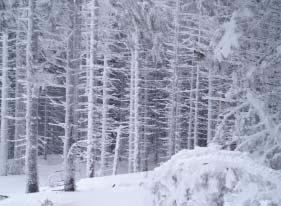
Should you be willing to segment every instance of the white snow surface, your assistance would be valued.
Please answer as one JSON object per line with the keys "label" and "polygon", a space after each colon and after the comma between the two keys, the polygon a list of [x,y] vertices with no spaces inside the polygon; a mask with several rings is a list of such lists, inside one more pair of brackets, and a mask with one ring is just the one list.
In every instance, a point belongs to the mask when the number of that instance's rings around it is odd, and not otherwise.
{"label": "white snow surface", "polygon": [[217,150],[216,148],[196,148],[194,151],[186,150],[180,152],[174,156],[166,163],[154,171],[152,179],[151,187],[155,197],[154,201],[156,206],[221,206],[259,206],[263,205],[270,206],[281,206],[281,199],[280,195],[281,189],[281,177],[280,172],[275,171],[256,163],[245,154],[238,152]]}
{"label": "white snow surface", "polygon": [[[49,200],[56,206],[90,206],[94,205],[101,206],[152,206],[152,195],[149,189],[146,187],[149,173],[140,173],[124,175],[110,176],[100,177],[88,179],[82,179],[77,182],[77,192],[62,192],[60,187],[49,187],[50,183],[54,177],[59,180],[61,178],[56,176],[62,169],[62,159],[58,156],[49,156],[47,161],[41,159],[39,160],[40,188],[40,192],[32,194],[25,194],[25,175],[0,177],[0,195],[6,195],[10,198],[0,201],[0,206],[41,206],[44,201]],[[80,177],[77,172],[78,180]]]}
{"label": "white snow surface", "polygon": [[24,194],[12,196],[12,197],[0,202],[0,206],[40,206],[47,199],[53,202],[54,206],[89,206],[93,205],[102,206],[148,206],[152,206],[152,196],[148,189],[146,189],[144,183],[147,178],[145,173],[140,173],[136,174],[122,175],[103,177],[94,178],[88,179],[84,179],[78,182],[76,192],[71,192],[53,191],[49,189],[44,190],[38,193],[30,194]]}
{"label": "white snow surface", "polygon": [[50,174],[61,169],[61,160],[54,157],[47,161],[40,161],[41,181],[40,193],[32,194],[24,194],[24,190],[25,180],[24,176],[16,176],[0,177],[0,195],[9,195],[8,199],[0,201],[0,206],[42,206],[43,201],[50,200],[56,206],[90,206],[94,205],[101,206],[189,206],[281,206],[281,173],[255,163],[246,153],[219,150],[218,146],[214,145],[209,148],[197,148],[194,150],[184,150],[175,155],[167,162],[158,168],[151,172],[99,177],[88,179],[82,179],[77,182],[77,192],[62,192],[59,187],[48,187],[48,181]]}
{"label": "white snow surface", "polygon": [[25,194],[25,176],[14,176],[0,177],[0,195],[7,195],[9,198],[0,202],[0,206],[41,206],[44,201],[49,200],[56,206],[89,206],[93,205],[104,206],[145,206],[152,206],[152,195],[146,187],[149,173],[142,173],[123,175],[109,176],[87,179],[81,179],[77,184],[77,192],[70,192],[68,193],[60,191],[61,187],[49,187],[52,176],[62,169],[62,159],[58,156],[50,156],[47,161],[41,159],[39,169],[40,178],[39,178],[41,185],[39,193],[31,194]]}
{"label": "white snow surface", "polygon": [[[63,161],[61,156],[57,155],[49,155],[47,160],[45,160],[40,157],[39,160],[39,172],[40,176],[39,178],[40,186],[41,188],[45,188],[49,186],[51,181],[53,180],[53,178],[54,174],[58,179],[58,177],[57,173],[63,169],[62,162]],[[4,195],[11,196],[25,193],[25,176],[23,175],[13,175],[9,176],[0,176],[0,195]],[[1,206],[1,201],[0,204]]]}

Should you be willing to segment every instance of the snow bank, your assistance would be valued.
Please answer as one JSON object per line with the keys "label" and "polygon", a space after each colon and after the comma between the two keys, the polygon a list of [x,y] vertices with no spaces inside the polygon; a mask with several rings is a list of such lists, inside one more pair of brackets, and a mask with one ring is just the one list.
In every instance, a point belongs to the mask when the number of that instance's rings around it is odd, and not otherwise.
{"label": "snow bank", "polygon": [[281,190],[281,176],[278,172],[257,164],[245,154],[238,152],[218,150],[214,148],[198,148],[192,151],[185,150],[180,152],[165,164],[155,170],[152,179],[152,183],[151,187],[155,197],[155,205],[160,206],[249,206],[281,206],[281,200],[280,194]]}

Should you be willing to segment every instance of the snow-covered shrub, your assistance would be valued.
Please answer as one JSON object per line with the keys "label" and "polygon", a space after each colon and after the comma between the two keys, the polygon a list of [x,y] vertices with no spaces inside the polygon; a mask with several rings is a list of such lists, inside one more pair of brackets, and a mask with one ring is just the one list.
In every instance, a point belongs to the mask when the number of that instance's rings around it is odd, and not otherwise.
{"label": "snow-covered shrub", "polygon": [[24,160],[21,159],[17,160],[19,159],[13,160],[15,159],[9,159],[8,162],[8,174],[13,175],[19,175],[24,174]]}
{"label": "snow-covered shrub", "polygon": [[279,146],[275,146],[277,147],[272,148],[266,155],[265,161],[267,164],[268,165],[272,168],[276,170],[281,170],[281,147]]}
{"label": "snow-covered shrub", "polygon": [[214,148],[197,148],[194,150],[185,150],[180,152],[174,156],[166,163],[154,171],[152,179],[152,190],[155,196],[155,205],[160,206],[281,206],[281,177],[280,173],[269,168],[257,164],[245,154],[238,152],[218,150]]}
{"label": "snow-covered shrub", "polygon": [[51,200],[47,199],[40,205],[43,206],[54,206],[54,204]]}
{"label": "snow-covered shrub", "polygon": [[63,171],[55,171],[54,173],[48,176],[48,186],[51,187],[58,187],[63,185],[64,178],[63,175]]}

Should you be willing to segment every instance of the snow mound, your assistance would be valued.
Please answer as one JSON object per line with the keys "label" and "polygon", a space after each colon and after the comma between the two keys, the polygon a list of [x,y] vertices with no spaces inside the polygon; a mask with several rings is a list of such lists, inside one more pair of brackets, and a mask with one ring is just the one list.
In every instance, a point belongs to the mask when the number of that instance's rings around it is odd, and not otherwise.
{"label": "snow mound", "polygon": [[281,199],[280,195],[281,189],[281,178],[280,173],[266,167],[259,165],[252,160],[246,154],[238,152],[218,150],[215,148],[197,148],[194,150],[185,150],[180,152],[174,156],[166,163],[154,171],[151,188],[154,195],[155,205],[160,206],[251,206],[281,206]]}

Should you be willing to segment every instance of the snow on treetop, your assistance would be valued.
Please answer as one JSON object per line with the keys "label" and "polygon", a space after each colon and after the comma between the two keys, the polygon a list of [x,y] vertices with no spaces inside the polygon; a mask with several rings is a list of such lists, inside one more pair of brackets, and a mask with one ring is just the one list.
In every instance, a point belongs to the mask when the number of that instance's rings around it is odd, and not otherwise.
{"label": "snow on treetop", "polygon": [[224,32],[214,51],[215,58],[220,61],[221,61],[225,58],[229,57],[233,51],[234,48],[239,48],[239,38],[241,37],[242,33],[238,32],[237,29],[237,23],[236,19],[239,18],[244,18],[242,19],[248,18],[252,18],[253,14],[250,9],[246,8],[241,8],[241,9],[233,13],[231,19],[227,22],[224,23],[222,29],[223,27]]}
{"label": "snow on treetop", "polygon": [[184,150],[175,155],[166,163],[154,171],[151,188],[155,196],[155,204],[161,206],[171,205],[176,206],[215,206],[219,205],[232,206],[240,206],[245,205],[254,206],[267,205],[276,206],[281,205],[281,198],[278,194],[281,190],[281,177],[279,173],[256,163],[252,160],[246,154],[238,152],[218,150],[215,148],[197,148],[192,151]]}
{"label": "snow on treetop", "polygon": [[216,48],[215,49],[215,58],[220,61],[224,58],[226,58],[232,53],[232,49],[234,48],[238,48],[239,46],[239,39],[241,34],[237,32],[236,31],[236,23],[235,19],[236,17],[236,13],[234,13],[234,14],[230,20],[230,21],[225,23],[223,27],[224,29],[224,34],[221,39]]}

